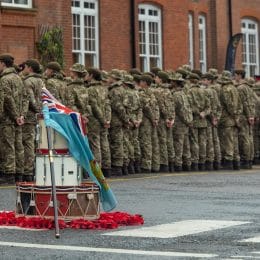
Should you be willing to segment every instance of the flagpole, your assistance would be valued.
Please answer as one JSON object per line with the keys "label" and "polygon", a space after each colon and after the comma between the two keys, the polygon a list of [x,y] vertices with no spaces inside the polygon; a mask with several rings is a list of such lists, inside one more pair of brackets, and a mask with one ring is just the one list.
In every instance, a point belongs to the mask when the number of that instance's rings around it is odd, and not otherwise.
{"label": "flagpole", "polygon": [[60,238],[59,228],[58,217],[57,198],[56,192],[55,177],[54,169],[53,152],[52,140],[51,133],[52,135],[51,129],[50,127],[46,127],[47,133],[48,148],[49,156],[50,168],[52,187],[52,197],[54,212],[55,230],[55,236],[56,238]]}

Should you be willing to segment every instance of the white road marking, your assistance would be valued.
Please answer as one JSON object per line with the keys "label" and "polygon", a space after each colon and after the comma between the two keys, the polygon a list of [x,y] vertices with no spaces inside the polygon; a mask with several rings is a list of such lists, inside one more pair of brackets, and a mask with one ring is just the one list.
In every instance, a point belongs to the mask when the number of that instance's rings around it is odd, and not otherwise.
{"label": "white road marking", "polygon": [[49,249],[54,250],[79,251],[86,252],[111,253],[114,254],[120,254],[141,255],[155,256],[176,257],[183,257],[204,258],[211,258],[216,257],[219,255],[209,254],[187,253],[166,251],[168,252],[154,251],[132,250],[125,249],[103,248],[82,247],[78,246],[55,245],[41,244],[20,243],[12,242],[8,242],[0,241],[0,246],[18,247],[25,248]]}
{"label": "white road marking", "polygon": [[251,238],[242,240],[239,242],[253,243],[260,243],[260,236],[258,236]]}
{"label": "white road marking", "polygon": [[167,224],[158,225],[149,227],[144,227],[137,229],[131,229],[119,231],[111,232],[102,235],[117,236],[124,236],[139,237],[170,238],[174,238],[189,235],[220,229],[225,228],[251,223],[250,222],[232,221],[205,220],[186,220],[188,221],[183,221]]}
{"label": "white road marking", "polygon": [[260,259],[260,257],[254,256],[242,256],[238,255],[240,256],[232,256],[230,257],[234,260],[239,260],[241,257],[241,260],[248,258],[251,259]]}
{"label": "white road marking", "polygon": [[45,231],[49,229],[39,229],[25,228],[20,227],[16,226],[0,226],[0,229],[7,229],[16,230],[31,231]]}

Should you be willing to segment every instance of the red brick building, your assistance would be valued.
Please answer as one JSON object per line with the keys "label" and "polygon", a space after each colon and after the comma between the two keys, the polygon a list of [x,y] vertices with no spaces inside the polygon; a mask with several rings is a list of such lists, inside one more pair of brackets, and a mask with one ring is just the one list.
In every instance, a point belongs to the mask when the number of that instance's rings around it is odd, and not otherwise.
{"label": "red brick building", "polygon": [[1,40],[0,51],[13,53],[18,63],[30,57],[37,57],[36,43],[39,38],[39,28],[43,26],[58,25],[63,28],[64,47],[66,68],[70,67],[72,63],[77,61],[89,66],[95,66],[108,70],[115,67],[126,69],[133,67],[139,67],[143,70],[148,70],[153,66],[159,66],[165,69],[174,69],[182,64],[190,63],[193,68],[200,68],[204,71],[211,67],[216,67],[220,70],[224,69],[227,44],[231,35],[242,32],[244,35],[237,52],[237,67],[244,66],[251,75],[259,73],[259,36],[260,0],[184,0],[180,1],[166,0],[74,0],[1,0],[0,31]]}

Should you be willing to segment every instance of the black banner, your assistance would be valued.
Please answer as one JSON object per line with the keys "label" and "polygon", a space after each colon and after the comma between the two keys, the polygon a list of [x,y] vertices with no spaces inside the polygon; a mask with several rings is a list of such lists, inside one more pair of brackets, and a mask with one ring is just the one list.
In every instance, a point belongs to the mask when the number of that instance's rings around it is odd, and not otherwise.
{"label": "black banner", "polygon": [[233,73],[235,64],[235,60],[237,47],[243,35],[242,33],[237,33],[239,34],[235,34],[230,40],[228,44],[226,56],[226,59],[225,70],[231,71],[229,72]]}

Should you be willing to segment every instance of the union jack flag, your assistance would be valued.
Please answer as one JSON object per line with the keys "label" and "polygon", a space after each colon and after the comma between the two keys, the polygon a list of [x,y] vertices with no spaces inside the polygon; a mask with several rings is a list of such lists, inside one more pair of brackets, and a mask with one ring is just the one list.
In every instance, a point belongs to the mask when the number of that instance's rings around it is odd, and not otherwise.
{"label": "union jack flag", "polygon": [[58,113],[65,114],[69,115],[72,119],[76,126],[84,137],[86,134],[86,130],[85,123],[80,113],[74,111],[67,107],[61,103],[45,88],[43,88],[42,91],[42,100],[43,104],[47,104],[49,111],[49,112],[53,112]]}

